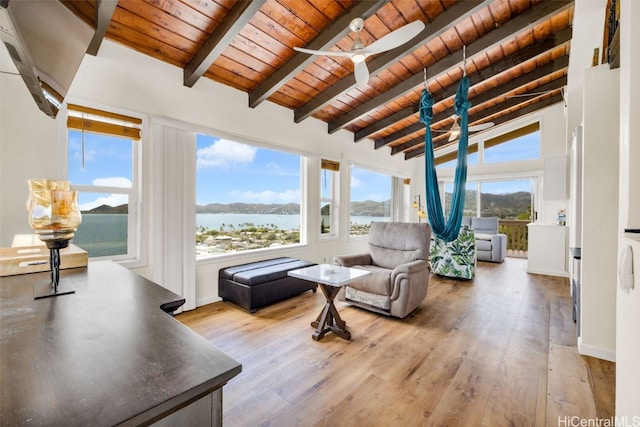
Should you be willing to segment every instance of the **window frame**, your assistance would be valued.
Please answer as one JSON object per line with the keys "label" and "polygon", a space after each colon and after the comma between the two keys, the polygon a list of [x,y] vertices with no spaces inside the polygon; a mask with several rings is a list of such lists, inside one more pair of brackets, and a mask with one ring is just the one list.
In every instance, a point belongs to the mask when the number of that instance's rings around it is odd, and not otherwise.
{"label": "window frame", "polygon": [[[340,162],[321,158],[320,163],[319,202],[320,202],[319,211],[319,222],[322,227],[322,210],[323,204],[329,204],[330,214],[330,232],[322,234],[321,230],[318,234],[318,238],[323,241],[327,240],[338,239],[340,235],[340,169]],[[323,174],[330,174],[331,182],[330,197],[323,197],[324,194],[322,189],[324,178]]]}
{"label": "window frame", "polygon": [[131,268],[145,267],[147,263],[147,247],[142,243],[147,241],[146,207],[149,202],[149,196],[144,192],[143,173],[143,165],[148,164],[145,140],[148,134],[149,119],[147,115],[128,110],[98,104],[81,100],[69,99],[63,104],[60,112],[64,120],[59,120],[59,128],[60,140],[64,142],[64,150],[61,150],[60,156],[62,171],[65,177],[69,179],[69,166],[68,162],[69,148],[69,129],[67,122],[69,115],[68,105],[72,104],[109,113],[127,116],[140,120],[140,139],[130,139],[132,145],[131,188],[87,185],[71,183],[71,189],[81,192],[90,193],[101,193],[126,194],[128,198],[127,233],[127,254],[94,257],[90,257],[92,261],[111,260]]}

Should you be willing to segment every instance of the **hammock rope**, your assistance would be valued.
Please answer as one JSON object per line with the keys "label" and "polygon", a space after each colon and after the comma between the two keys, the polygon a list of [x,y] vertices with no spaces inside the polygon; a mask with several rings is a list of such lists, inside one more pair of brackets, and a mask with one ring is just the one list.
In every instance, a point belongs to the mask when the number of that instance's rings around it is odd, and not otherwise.
{"label": "hammock rope", "polygon": [[425,142],[425,166],[426,202],[429,222],[435,235],[447,242],[455,240],[459,233],[463,214],[467,173],[468,123],[468,110],[471,105],[468,100],[469,81],[465,73],[459,84],[456,95],[454,108],[456,113],[460,118],[460,133],[451,209],[445,222],[435,165],[435,159],[431,128],[430,127],[433,116],[433,99],[426,86],[422,91],[419,108],[420,116],[420,121],[426,125]]}

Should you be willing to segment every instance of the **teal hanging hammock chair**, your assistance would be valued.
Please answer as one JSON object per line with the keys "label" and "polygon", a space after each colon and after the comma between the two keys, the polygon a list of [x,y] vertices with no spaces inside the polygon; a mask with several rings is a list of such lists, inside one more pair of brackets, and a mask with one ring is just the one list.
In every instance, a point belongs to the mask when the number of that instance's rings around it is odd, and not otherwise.
{"label": "teal hanging hammock chair", "polygon": [[425,166],[426,202],[429,222],[435,235],[447,242],[455,240],[459,233],[463,214],[467,173],[468,125],[468,110],[471,105],[468,100],[469,81],[465,73],[459,85],[456,93],[454,109],[456,113],[460,118],[460,133],[451,208],[448,217],[445,222],[436,173],[434,150],[430,125],[433,117],[433,99],[427,88],[426,84],[422,92],[419,109],[421,122],[426,125],[425,142]]}

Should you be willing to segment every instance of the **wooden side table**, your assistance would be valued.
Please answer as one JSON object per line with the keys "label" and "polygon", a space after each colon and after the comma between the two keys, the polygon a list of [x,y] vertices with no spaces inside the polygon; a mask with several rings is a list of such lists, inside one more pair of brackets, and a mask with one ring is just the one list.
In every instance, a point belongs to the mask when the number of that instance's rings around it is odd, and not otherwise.
{"label": "wooden side table", "polygon": [[323,338],[326,333],[332,332],[344,339],[349,340],[351,335],[346,326],[346,322],[341,318],[334,304],[334,300],[341,287],[360,278],[371,274],[371,272],[354,268],[325,264],[322,264],[290,271],[289,270],[288,275],[301,279],[315,282],[319,285],[327,300],[322,310],[315,321],[311,322],[311,326],[317,329],[312,336],[314,340],[318,341]]}

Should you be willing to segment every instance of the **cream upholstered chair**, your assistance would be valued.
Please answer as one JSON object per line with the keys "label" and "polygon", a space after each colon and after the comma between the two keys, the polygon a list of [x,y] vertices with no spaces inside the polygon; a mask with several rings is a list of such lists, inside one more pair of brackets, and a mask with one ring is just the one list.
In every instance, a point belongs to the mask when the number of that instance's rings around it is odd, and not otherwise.
{"label": "cream upholstered chair", "polygon": [[425,223],[373,222],[370,229],[367,253],[334,256],[334,264],[368,270],[373,274],[348,284],[341,289],[338,299],[363,308],[395,317],[404,318],[420,305],[426,296],[430,272],[428,260],[431,232],[430,226]]}

